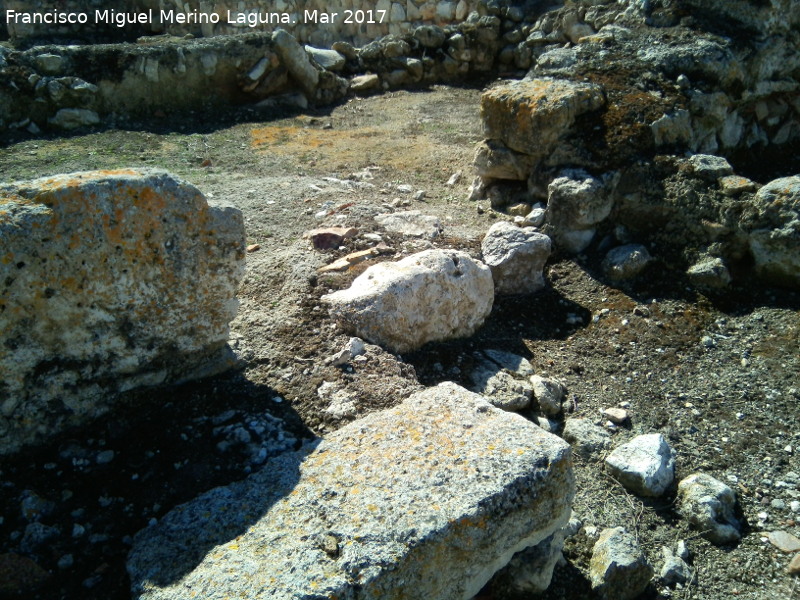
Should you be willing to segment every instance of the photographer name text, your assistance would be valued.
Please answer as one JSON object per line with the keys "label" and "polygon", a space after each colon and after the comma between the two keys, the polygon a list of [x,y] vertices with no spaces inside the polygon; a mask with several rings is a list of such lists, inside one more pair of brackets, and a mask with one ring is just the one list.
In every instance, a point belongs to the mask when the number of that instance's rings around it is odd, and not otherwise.
{"label": "photographer name text", "polygon": [[301,13],[273,12],[250,12],[228,11],[223,17],[219,14],[199,11],[181,12],[173,10],[149,10],[138,12],[125,12],[112,9],[96,10],[92,13],[59,11],[55,9],[41,12],[22,12],[9,9],[5,11],[7,25],[15,24],[32,25],[40,24],[55,25],[102,24],[120,27],[151,24],[157,22],[164,24],[198,25],[223,23],[234,26],[245,26],[253,28],[263,25],[290,25],[299,23],[330,24],[334,23],[353,24],[376,24],[383,23],[387,16],[387,10],[343,10],[339,12],[325,12],[317,10],[305,10]]}

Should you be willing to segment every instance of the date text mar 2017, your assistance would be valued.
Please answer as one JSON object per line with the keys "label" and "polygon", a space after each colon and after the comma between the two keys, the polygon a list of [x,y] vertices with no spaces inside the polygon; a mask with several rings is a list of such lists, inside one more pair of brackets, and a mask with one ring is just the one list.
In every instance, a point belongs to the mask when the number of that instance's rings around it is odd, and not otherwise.
{"label": "date text mar 2017", "polygon": [[386,18],[387,10],[352,10],[348,9],[341,12],[324,12],[317,10],[304,10],[304,22],[309,23],[329,24],[339,22],[346,24],[372,24],[383,23]]}

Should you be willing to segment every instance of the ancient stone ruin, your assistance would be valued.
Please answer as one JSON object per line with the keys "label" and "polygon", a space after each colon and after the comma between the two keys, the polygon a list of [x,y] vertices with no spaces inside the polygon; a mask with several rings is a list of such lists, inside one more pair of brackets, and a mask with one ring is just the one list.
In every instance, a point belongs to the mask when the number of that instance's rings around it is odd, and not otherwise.
{"label": "ancient stone ruin", "polygon": [[[800,478],[795,458],[800,272],[800,1],[635,0],[204,1],[128,0],[108,9],[91,0],[23,2],[0,0],[0,138],[10,151],[0,162],[0,477],[0,597],[208,598],[470,599],[671,597],[683,591],[705,600],[744,586],[758,598],[781,597],[800,570]],[[400,158],[381,152],[357,162],[347,151],[382,131],[375,124],[337,142],[370,111],[417,93],[421,99],[407,114],[448,94],[442,86],[473,90],[475,136],[452,131],[442,112],[416,117],[391,131],[410,147]],[[718,566],[732,555],[738,565],[770,563],[769,584]],[[77,158],[91,167],[59,171],[62,148],[88,148],[104,148]],[[452,158],[406,165],[438,144],[449,144]],[[156,165],[113,163],[131,147]],[[777,570],[764,548],[794,556]],[[305,149],[289,159],[283,145],[293,141]],[[459,171],[456,145],[472,157]],[[205,154],[177,160],[201,145]]]}

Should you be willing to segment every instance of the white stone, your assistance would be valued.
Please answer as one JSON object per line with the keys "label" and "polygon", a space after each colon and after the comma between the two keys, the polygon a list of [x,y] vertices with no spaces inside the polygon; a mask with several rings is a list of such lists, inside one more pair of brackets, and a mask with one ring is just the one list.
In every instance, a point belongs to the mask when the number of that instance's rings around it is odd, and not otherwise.
{"label": "white stone", "polygon": [[533,394],[538,403],[539,408],[545,415],[554,416],[560,414],[562,409],[562,403],[565,391],[564,385],[558,380],[543,377],[539,375],[534,375],[530,377],[530,381],[533,387]]}
{"label": "white stone", "polygon": [[545,286],[543,268],[551,252],[550,238],[532,228],[521,228],[506,221],[501,221],[491,226],[481,244],[482,257],[491,270],[497,293],[514,294],[527,294],[537,292]]}
{"label": "white stone", "polygon": [[298,451],[270,459],[259,472],[240,482],[212,490],[179,507],[136,535],[127,565],[132,585],[132,597],[138,600],[172,600],[200,593],[205,600],[265,596],[277,600],[305,597],[374,598],[410,597],[443,600],[468,600],[518,552],[544,542],[567,523],[575,488],[568,445],[519,416],[495,409],[483,398],[447,382],[415,394],[395,408],[371,414]]}
{"label": "white stone", "polygon": [[643,496],[657,497],[662,495],[674,481],[675,457],[665,438],[660,434],[647,434],[638,436],[629,442],[618,447],[606,458],[605,463],[611,475],[619,481],[625,488],[634,493]]}
{"label": "white stone", "polygon": [[96,112],[87,109],[67,108],[63,108],[57,111],[56,115],[48,120],[49,125],[68,130],[86,126],[96,125],[100,123],[100,117]]}
{"label": "white stone", "polygon": [[398,262],[389,262],[371,266],[354,280],[350,288],[326,295],[322,299],[330,306],[331,314],[351,329],[360,337],[396,352],[408,352],[430,341],[438,341],[469,336],[481,325],[490,312],[494,298],[494,286],[489,268],[463,252],[451,250],[428,250],[410,256]]}
{"label": "white stone", "polygon": [[731,488],[708,474],[692,474],[681,481],[678,486],[679,512],[706,538],[714,544],[728,544],[739,540],[741,536],[739,523],[735,516],[735,509],[736,499],[735,494]]}

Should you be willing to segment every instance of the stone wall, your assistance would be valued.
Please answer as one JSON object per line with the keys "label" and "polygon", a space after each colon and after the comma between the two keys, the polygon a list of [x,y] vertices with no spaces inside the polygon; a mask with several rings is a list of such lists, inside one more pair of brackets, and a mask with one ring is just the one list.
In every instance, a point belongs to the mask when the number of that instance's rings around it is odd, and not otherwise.
{"label": "stone wall", "polygon": [[[28,40],[59,39],[83,39],[87,41],[130,41],[143,34],[193,35],[206,37],[258,31],[270,32],[281,27],[292,33],[300,42],[328,48],[333,42],[343,40],[358,44],[363,44],[388,34],[398,35],[410,32],[414,27],[424,24],[446,25],[463,21],[471,11],[478,10],[485,0],[328,0],[123,0],[114,7],[117,12],[147,13],[146,23],[139,26],[95,23],[95,11],[110,9],[108,5],[96,0],[5,0],[8,8],[22,12],[47,12],[55,9],[61,12],[86,12],[89,16],[89,23],[82,25],[33,25],[14,23],[9,25],[10,37],[18,43],[24,43]],[[177,15],[188,15],[182,23]]]}

